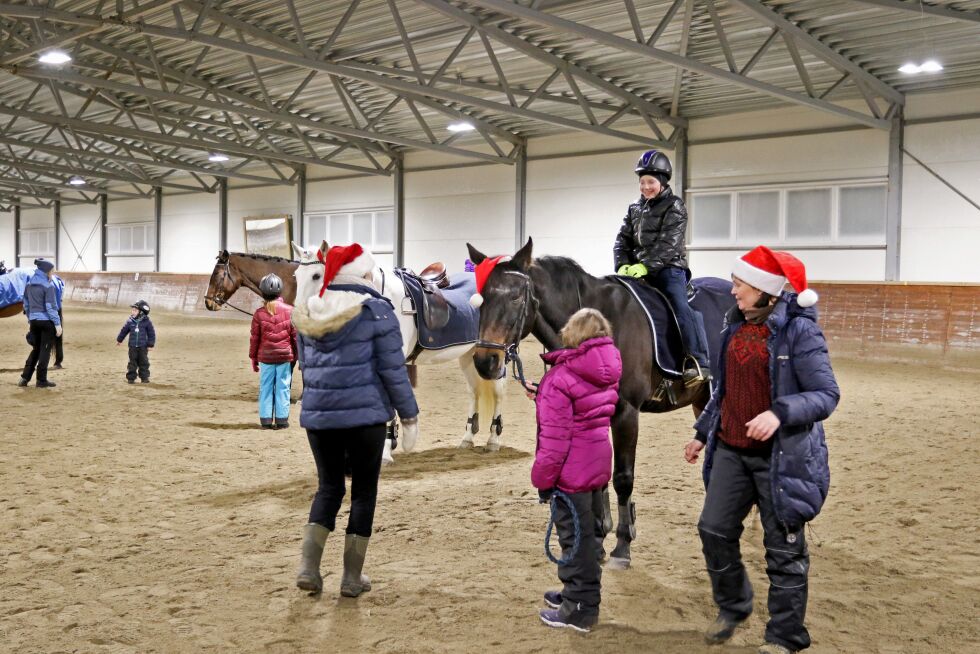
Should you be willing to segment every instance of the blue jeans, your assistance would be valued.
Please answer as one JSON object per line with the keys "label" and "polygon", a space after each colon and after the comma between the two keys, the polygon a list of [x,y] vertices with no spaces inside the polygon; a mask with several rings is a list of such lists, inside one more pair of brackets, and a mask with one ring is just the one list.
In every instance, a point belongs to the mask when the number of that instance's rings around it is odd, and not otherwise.
{"label": "blue jeans", "polygon": [[290,406],[290,393],[292,369],[290,362],[274,364],[259,363],[259,413],[260,419],[270,419],[275,418],[281,420],[288,419]]}
{"label": "blue jeans", "polygon": [[707,353],[701,345],[702,340],[698,333],[703,328],[694,311],[687,302],[687,274],[685,270],[677,267],[665,267],[653,274],[646,276],[647,281],[663,293],[673,307],[681,334],[683,344],[687,354],[693,356],[703,368],[707,369],[709,365],[709,358]]}

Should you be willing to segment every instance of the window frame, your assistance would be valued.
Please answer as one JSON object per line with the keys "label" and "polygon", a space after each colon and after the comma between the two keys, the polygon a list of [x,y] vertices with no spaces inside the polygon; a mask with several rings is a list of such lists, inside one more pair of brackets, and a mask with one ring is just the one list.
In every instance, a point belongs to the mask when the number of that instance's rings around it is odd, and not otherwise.
{"label": "window frame", "polygon": [[[18,254],[19,258],[44,257],[55,259],[55,254],[54,250],[55,242],[54,227],[42,227],[38,228],[23,228],[19,230],[21,250]],[[42,251],[40,248],[38,250],[32,251],[25,246],[33,235],[40,235],[45,234],[46,249]]]}
{"label": "window frame", "polygon": [[[147,243],[156,237],[154,222],[139,221],[141,222],[111,223],[106,225],[105,244],[106,257],[150,257],[155,256],[155,242],[147,247]],[[117,244],[118,242],[118,233],[120,229],[127,229],[131,230],[130,237],[130,243],[132,243],[132,230],[140,226],[144,230],[143,238],[144,248],[139,250],[131,248],[127,250],[118,249],[114,251],[109,249],[111,234],[113,231],[117,231]]]}
{"label": "window frame", "polygon": [[[358,214],[371,214],[371,244],[364,244],[373,254],[393,254],[395,243],[382,247],[377,245],[378,229],[378,215],[384,213],[391,214],[393,237],[395,232],[394,225],[394,206],[375,206],[366,208],[328,209],[304,212],[303,217],[304,235],[309,235],[311,219],[316,218],[324,218],[324,235],[329,245],[340,244],[346,245],[348,241],[336,242],[330,238],[330,225],[332,217],[346,215],[346,220],[348,238],[353,234],[353,215]],[[310,237],[305,236],[304,241]]]}

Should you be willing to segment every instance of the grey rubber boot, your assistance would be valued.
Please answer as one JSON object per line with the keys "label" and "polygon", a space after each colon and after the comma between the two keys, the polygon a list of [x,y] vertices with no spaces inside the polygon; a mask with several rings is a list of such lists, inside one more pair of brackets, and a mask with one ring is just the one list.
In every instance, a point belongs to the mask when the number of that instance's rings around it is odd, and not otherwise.
{"label": "grey rubber boot", "polygon": [[369,538],[353,534],[347,534],[345,539],[344,562],[344,570],[341,585],[341,595],[348,597],[358,597],[362,592],[371,591],[371,583],[369,578],[362,574]]}
{"label": "grey rubber boot", "polygon": [[315,523],[305,525],[300,569],[297,576],[296,585],[301,589],[317,593],[322,590],[322,578],[320,572],[320,566],[324,545],[330,530],[323,526]]}

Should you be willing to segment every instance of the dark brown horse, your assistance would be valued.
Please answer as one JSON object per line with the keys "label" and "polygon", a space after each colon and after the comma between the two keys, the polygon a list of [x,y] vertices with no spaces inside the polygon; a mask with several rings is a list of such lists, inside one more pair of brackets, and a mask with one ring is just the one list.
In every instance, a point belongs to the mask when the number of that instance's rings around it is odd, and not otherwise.
{"label": "dark brown horse", "polygon": [[[481,307],[480,332],[474,357],[477,370],[484,379],[497,379],[510,359],[518,360],[517,344],[531,333],[549,350],[562,347],[558,334],[571,315],[581,308],[594,308],[603,313],[613,326],[614,339],[622,354],[623,370],[616,412],[612,420],[614,459],[613,484],[618,500],[617,544],[610,556],[609,567],[628,568],[630,563],[630,543],[635,537],[635,504],[631,501],[640,411],[659,413],[690,405],[699,413],[711,396],[708,383],[689,388],[680,380],[666,379],[654,365],[650,330],[644,310],[625,287],[613,279],[592,277],[570,258],[546,257],[532,260],[532,240],[526,243],[510,260],[502,260],[489,276],[482,291],[484,302]],[[732,303],[730,281],[707,278],[706,283],[712,289],[704,294],[704,304],[695,307],[702,312],[710,346],[717,348],[717,340],[710,337],[721,332],[724,312]],[[601,539],[611,530],[612,521],[607,494],[601,522]],[[467,243],[472,262],[478,264],[488,257]]]}
{"label": "dark brown horse", "polygon": [[205,299],[205,307],[211,311],[219,311],[240,287],[244,286],[260,296],[259,283],[264,276],[270,273],[275,273],[281,278],[283,285],[282,299],[289,304],[294,304],[296,292],[296,281],[294,273],[298,266],[298,262],[275,256],[229,252],[223,249],[218,255],[216,264],[211,275]]}

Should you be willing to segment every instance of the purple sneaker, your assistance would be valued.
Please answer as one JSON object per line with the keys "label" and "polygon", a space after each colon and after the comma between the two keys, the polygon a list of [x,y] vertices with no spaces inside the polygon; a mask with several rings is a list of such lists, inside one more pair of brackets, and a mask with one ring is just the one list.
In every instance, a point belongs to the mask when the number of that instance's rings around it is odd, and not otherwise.
{"label": "purple sneaker", "polygon": [[572,615],[566,617],[562,616],[560,610],[548,609],[544,609],[539,612],[539,616],[542,622],[550,627],[557,628],[569,628],[582,633],[588,633],[597,621],[597,616]]}
{"label": "purple sneaker", "polygon": [[562,601],[562,596],[560,591],[546,591],[544,594],[544,600],[547,605],[552,609],[556,609],[560,608]]}

